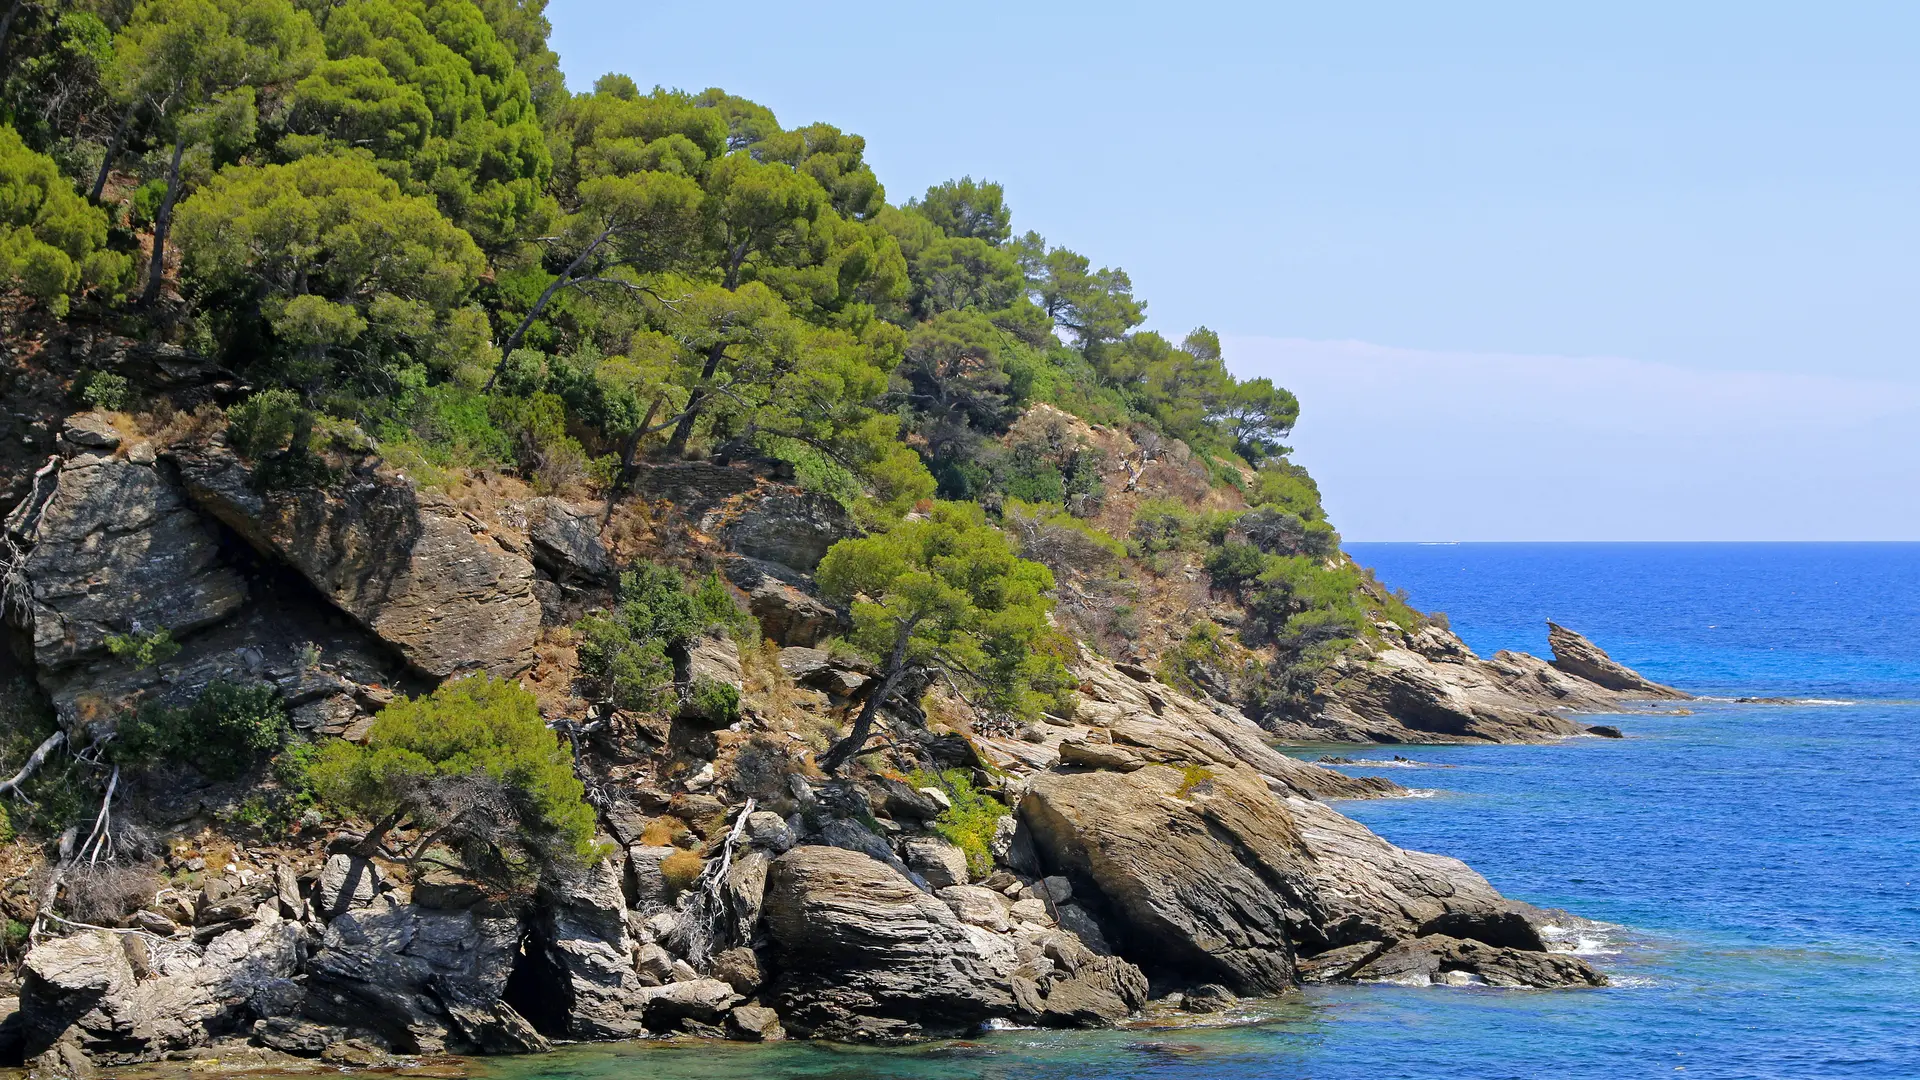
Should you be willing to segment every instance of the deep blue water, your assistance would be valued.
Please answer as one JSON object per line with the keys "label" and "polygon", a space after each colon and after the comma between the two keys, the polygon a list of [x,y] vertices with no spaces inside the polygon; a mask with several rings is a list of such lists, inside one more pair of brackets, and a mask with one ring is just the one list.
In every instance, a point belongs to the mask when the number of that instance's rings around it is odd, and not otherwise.
{"label": "deep blue water", "polygon": [[1351,545],[1352,552],[1424,608],[1441,609],[1475,650],[1544,650],[1546,617],[1579,630],[1649,676],[1702,694],[1810,697],[1832,704],[1760,705],[1700,701],[1689,715],[1649,710],[1614,719],[1630,737],[1544,746],[1419,748],[1408,755],[1440,767],[1379,770],[1431,797],[1343,804],[1342,809],[1400,844],[1462,857],[1511,896],[1612,924],[1586,936],[1585,951],[1617,984],[1608,990],[1555,992],[1367,987],[1320,990],[1266,1012],[1267,1022],[1224,1030],[1090,1033],[1004,1032],[970,1043],[891,1053],[816,1047],[600,1047],[491,1067],[504,1074],[606,1078],[952,1077],[1147,1078],[1158,1080],[1612,1077],[1920,1078],[1920,706],[1920,545]]}

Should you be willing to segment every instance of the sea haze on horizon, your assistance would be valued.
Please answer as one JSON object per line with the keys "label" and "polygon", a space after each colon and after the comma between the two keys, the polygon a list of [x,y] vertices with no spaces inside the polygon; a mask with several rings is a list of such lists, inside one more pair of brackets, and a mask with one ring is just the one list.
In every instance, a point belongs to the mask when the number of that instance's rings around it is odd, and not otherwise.
{"label": "sea haze on horizon", "polygon": [[1331,520],[1350,541],[1683,540],[1918,540],[1920,527],[1920,381],[1860,376],[1707,370],[1621,359],[1433,352],[1348,342],[1228,337],[1228,362],[1241,377],[1270,376],[1300,396],[1303,414],[1290,443],[1320,484]]}

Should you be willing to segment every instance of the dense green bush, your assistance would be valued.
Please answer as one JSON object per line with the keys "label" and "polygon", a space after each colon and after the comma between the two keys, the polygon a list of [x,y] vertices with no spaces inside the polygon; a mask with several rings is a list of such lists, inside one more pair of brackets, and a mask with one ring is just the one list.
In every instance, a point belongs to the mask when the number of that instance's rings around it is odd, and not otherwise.
{"label": "dense green bush", "polygon": [[232,447],[248,458],[258,458],[289,448],[299,431],[311,424],[311,417],[297,394],[291,390],[275,388],[257,393],[232,408],[228,414],[227,440]]}
{"label": "dense green bush", "polygon": [[279,748],[290,731],[278,690],[270,684],[215,681],[209,684],[191,704],[183,707],[148,705],[121,723],[115,739],[115,756],[122,761],[150,765],[171,762],[188,762],[210,777],[225,778],[239,775],[263,754]]}
{"label": "dense green bush", "polygon": [[127,403],[129,387],[128,381],[124,377],[110,372],[98,371],[89,374],[80,388],[80,397],[93,408],[111,411],[119,410]]}
{"label": "dense green bush", "polygon": [[127,634],[108,634],[105,640],[109,652],[116,657],[131,662],[140,667],[149,667],[163,663],[178,653],[181,647],[170,631],[164,627],[153,631],[130,630]]}

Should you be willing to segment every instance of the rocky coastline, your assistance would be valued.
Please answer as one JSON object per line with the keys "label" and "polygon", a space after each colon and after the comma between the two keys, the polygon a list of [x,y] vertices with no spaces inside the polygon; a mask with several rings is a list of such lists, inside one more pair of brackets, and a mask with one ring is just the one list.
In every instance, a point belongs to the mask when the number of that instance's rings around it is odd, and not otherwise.
{"label": "rocky coastline", "polygon": [[[49,900],[82,872],[71,833],[38,855],[27,903],[35,920],[0,1049],[41,1075],[236,1052],[361,1067],[412,1055],[538,1053],[559,1042],[680,1035],[737,1039],[820,1038],[884,1043],[964,1034],[991,1020],[1067,1028],[1120,1023],[1157,1000],[1199,1012],[1324,981],[1563,988],[1603,985],[1605,976],[1541,938],[1544,914],[1509,900],[1458,860],[1396,848],[1327,803],[1396,794],[1393,782],[1349,777],[1278,752],[1277,742],[1538,741],[1584,733],[1580,715],[1685,695],[1644,681],[1575,633],[1552,627],[1553,661],[1504,652],[1483,660],[1437,625],[1401,633],[1366,659],[1344,659],[1321,674],[1310,711],[1258,724],[1231,703],[1181,692],[1144,664],[1078,648],[1072,710],[1024,730],[960,729],[914,707],[893,710],[887,759],[963,776],[999,810],[983,859],[938,830],[955,793],[878,764],[836,777],[816,769],[793,718],[839,718],[871,688],[872,666],[826,646],[844,614],[814,594],[810,575],[829,545],[857,530],[840,507],[751,462],[650,466],[635,504],[607,507],[509,491],[432,492],[371,453],[336,452],[326,485],[275,490],[214,429],[152,432],[121,416],[85,412],[64,419],[56,452],[28,477],[6,523],[9,580],[25,661],[71,746],[109,738],[117,702],[187,700],[217,679],[272,685],[305,738],[363,740],[372,716],[397,696],[478,671],[521,680],[573,747],[602,831],[602,859],[530,893],[511,893],[450,868],[369,855],[357,831],[313,814],[279,837],[233,826],[256,777],[128,776],[116,797],[125,856],[155,867],[155,893],[109,923],[57,914]],[[741,693],[739,720],[628,715],[572,701],[563,627],[599,603],[637,537],[696,548],[722,566],[766,645],[705,637],[675,657],[680,685],[718,680]],[[134,663],[106,646],[127,629],[167,629],[180,648],[162,663]]]}

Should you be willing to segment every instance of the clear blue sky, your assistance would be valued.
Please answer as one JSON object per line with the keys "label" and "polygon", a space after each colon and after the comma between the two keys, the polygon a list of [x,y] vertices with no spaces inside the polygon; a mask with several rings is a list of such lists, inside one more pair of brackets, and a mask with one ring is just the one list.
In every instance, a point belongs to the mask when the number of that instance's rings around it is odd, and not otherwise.
{"label": "clear blue sky", "polygon": [[715,7],[553,0],[554,43],[573,87],[616,69],[647,85],[722,87],[769,105],[787,125],[824,120],[868,137],[869,158],[896,201],[963,172],[1005,183],[1017,225],[1129,271],[1156,327],[1175,336],[1203,322],[1229,338],[1229,363],[1242,374],[1273,374],[1304,398],[1297,453],[1321,478],[1337,520],[1353,539],[1920,538],[1920,3],[1294,3],[851,5],[739,2]]}

